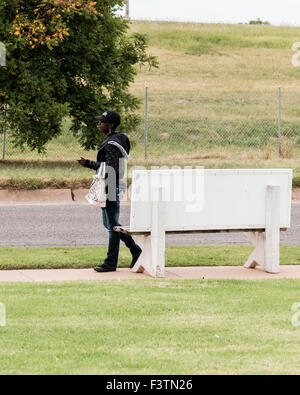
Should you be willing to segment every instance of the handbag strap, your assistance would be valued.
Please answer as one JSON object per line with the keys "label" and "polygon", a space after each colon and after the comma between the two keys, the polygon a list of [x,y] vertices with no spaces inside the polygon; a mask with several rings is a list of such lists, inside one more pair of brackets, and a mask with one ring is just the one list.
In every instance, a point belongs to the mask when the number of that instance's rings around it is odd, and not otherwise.
{"label": "handbag strap", "polygon": [[105,179],[106,171],[106,164],[105,162],[101,162],[101,164],[97,172],[97,176],[102,178]]}

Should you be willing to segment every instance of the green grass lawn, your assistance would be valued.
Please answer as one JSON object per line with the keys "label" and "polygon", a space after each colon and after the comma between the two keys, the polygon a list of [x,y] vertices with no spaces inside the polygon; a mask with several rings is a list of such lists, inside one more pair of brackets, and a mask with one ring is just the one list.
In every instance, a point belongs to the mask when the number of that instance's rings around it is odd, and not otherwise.
{"label": "green grass lawn", "polygon": [[[106,256],[107,250],[106,246],[98,247],[82,247],[38,248],[0,248],[0,270],[25,269],[47,269],[70,268],[91,268],[97,264],[102,263]],[[166,247],[166,266],[239,266],[244,264],[255,247],[249,246],[228,246],[182,246],[178,247],[170,246]],[[300,265],[300,246],[281,246],[281,265]],[[121,247],[119,259],[119,267],[129,267],[131,261],[131,257],[130,253],[126,247]]]}
{"label": "green grass lawn", "polygon": [[299,351],[299,328],[292,326],[292,305],[299,300],[300,280],[234,281],[180,280],[132,280],[119,282],[113,281],[64,283],[60,284],[0,284],[0,302],[5,304],[7,325],[0,328],[0,358],[1,374],[187,374],[300,374]]}

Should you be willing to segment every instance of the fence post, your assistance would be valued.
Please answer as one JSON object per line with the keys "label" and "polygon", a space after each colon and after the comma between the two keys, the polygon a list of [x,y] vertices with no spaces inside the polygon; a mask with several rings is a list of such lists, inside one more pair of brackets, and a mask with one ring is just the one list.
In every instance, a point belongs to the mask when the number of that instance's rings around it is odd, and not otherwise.
{"label": "fence post", "polygon": [[129,20],[130,19],[129,10],[129,0],[126,0],[125,5],[125,18]]}
{"label": "fence post", "polygon": [[281,88],[279,88],[278,93],[278,149],[279,157],[281,157]]}
{"label": "fence post", "polygon": [[7,110],[7,104],[4,104],[4,121],[3,138],[3,150],[2,159],[4,162],[5,158],[6,142],[6,126]]}
{"label": "fence post", "polygon": [[147,159],[148,155],[148,151],[147,153],[148,147],[148,87],[146,87],[145,90],[145,159]]}

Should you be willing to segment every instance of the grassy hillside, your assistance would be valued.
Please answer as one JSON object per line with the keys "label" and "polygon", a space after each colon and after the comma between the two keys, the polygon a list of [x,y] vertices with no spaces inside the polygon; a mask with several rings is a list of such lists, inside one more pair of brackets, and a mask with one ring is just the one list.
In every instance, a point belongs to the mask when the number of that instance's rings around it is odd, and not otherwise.
{"label": "grassy hillside", "polygon": [[[151,112],[162,113],[169,109],[168,116],[188,113],[196,118],[203,114],[209,117],[220,117],[231,120],[242,119],[247,116],[258,118],[277,119],[277,90],[280,85],[283,95],[282,99],[284,120],[297,121],[300,114],[300,69],[292,65],[293,50],[291,50],[293,43],[299,41],[300,28],[238,25],[192,24],[145,22],[134,22],[131,30],[147,34],[150,45],[149,51],[158,56],[161,68],[150,70],[143,69],[131,90],[142,97],[145,84],[149,86],[152,101]],[[187,99],[188,103],[165,102],[163,108],[160,107],[159,94],[178,99]]]}
{"label": "grassy hillside", "polygon": [[154,156],[160,143],[159,153],[163,151],[163,156],[189,158],[211,156],[223,159],[239,158],[240,160],[269,159],[277,157],[278,109],[278,87],[282,89],[282,140],[283,157],[297,159],[300,155],[300,83],[300,68],[292,66],[292,57],[294,53],[291,49],[294,42],[299,41],[300,28],[263,26],[153,22],[133,22],[131,30],[147,34],[150,45],[149,51],[158,57],[161,68],[149,70],[145,68],[139,74],[131,90],[143,99],[145,86],[149,86],[149,99],[150,155]]}
{"label": "grassy hillside", "polygon": [[218,24],[190,23],[133,21],[132,26],[132,31],[145,32],[149,35],[150,46],[179,51],[193,55],[199,55],[209,53],[215,53],[217,49],[222,49],[226,48],[230,49],[251,48],[274,49],[290,49],[293,43],[299,40],[300,27],[280,27],[268,25]]}

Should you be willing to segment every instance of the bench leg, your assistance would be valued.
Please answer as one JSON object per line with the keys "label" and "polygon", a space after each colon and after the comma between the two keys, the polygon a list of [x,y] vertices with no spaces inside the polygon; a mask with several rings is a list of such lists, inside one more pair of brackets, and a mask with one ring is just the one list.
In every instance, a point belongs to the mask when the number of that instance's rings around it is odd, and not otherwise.
{"label": "bench leg", "polygon": [[139,244],[143,251],[140,257],[133,268],[131,270],[136,273],[147,271],[152,277],[161,278],[165,276],[165,208],[164,203],[162,200],[162,187],[154,187],[152,191],[152,200],[151,205],[152,215],[151,232],[150,236],[139,235],[135,237],[138,245]]}
{"label": "bench leg", "polygon": [[270,273],[279,273],[280,261],[280,186],[267,186],[266,209],[266,234],[265,257],[265,270]]}
{"label": "bench leg", "polygon": [[246,268],[254,268],[258,265],[262,266],[263,268],[265,265],[265,243],[266,239],[265,234],[264,232],[248,232],[250,233],[245,233],[247,237],[255,246],[255,248],[244,266]]}
{"label": "bench leg", "polygon": [[151,235],[151,246],[152,264],[151,271],[149,272],[153,277],[158,278],[163,278],[165,275],[165,232],[163,231],[156,235],[154,234]]}
{"label": "bench leg", "polygon": [[142,249],[142,253],[134,266],[131,270],[132,272],[137,273],[142,273],[146,270],[148,273],[150,268],[152,267],[151,260],[152,256],[151,249],[151,238],[150,236],[140,235],[135,235],[134,238],[136,242]]}
{"label": "bench leg", "polygon": [[164,277],[165,259],[165,231],[158,237],[154,235],[148,236],[140,235],[135,237],[136,242],[143,250],[141,255],[135,265],[131,270],[132,272],[137,273],[142,273],[145,271],[149,273],[153,277],[157,278]]}
{"label": "bench leg", "polygon": [[280,187],[276,186],[267,186],[266,201],[266,228],[264,233],[252,232],[247,233],[247,236],[256,247],[252,254],[250,256],[244,267],[249,268],[255,268],[258,264],[262,266],[267,273],[279,273],[280,261]]}
{"label": "bench leg", "polygon": [[162,187],[154,187],[151,192],[152,199],[151,210],[152,217],[151,232],[152,268],[150,274],[154,277],[161,278],[165,276],[165,205],[162,199],[163,189]]}

